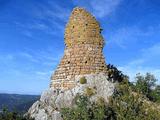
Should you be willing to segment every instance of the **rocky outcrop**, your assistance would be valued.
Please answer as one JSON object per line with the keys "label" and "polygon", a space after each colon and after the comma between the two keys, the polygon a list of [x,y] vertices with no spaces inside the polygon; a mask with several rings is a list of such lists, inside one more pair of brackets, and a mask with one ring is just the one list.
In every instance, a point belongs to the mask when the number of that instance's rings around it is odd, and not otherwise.
{"label": "rocky outcrop", "polygon": [[[96,99],[103,98],[107,104],[108,100],[108,97],[112,95],[114,91],[114,85],[108,77],[108,72],[107,67],[103,53],[104,42],[103,38],[101,34],[101,28],[98,21],[88,12],[84,9],[78,7],[74,9],[66,26],[65,33],[65,48],[64,55],[60,62],[60,63],[54,73],[52,74],[51,79],[50,89],[44,92],[43,93],[39,101],[35,102],[29,110],[27,114],[32,118],[35,118],[35,120],[62,120],[60,110],[62,108],[75,106],[75,99],[77,94],[89,96],[89,101],[94,102],[98,100]],[[80,82],[80,78],[85,77],[86,81],[85,83]]]}
{"label": "rocky outcrop", "polygon": [[61,108],[68,107],[72,107],[75,105],[74,101],[77,94],[88,95],[86,89],[90,88],[94,90],[94,94],[90,95],[90,101],[93,102],[97,100],[98,98],[103,97],[106,103],[108,102],[108,97],[109,97],[113,94],[114,90],[115,83],[109,82],[108,78],[104,73],[100,73],[98,74],[94,74],[84,75],[86,79],[87,80],[85,84],[82,84],[78,81],[84,76],[81,75],[75,76],[75,80],[77,84],[74,88],[67,90],[63,91],[59,91],[55,89],[50,89],[43,92],[39,101],[35,102],[29,110],[27,114],[32,118],[35,118],[35,120],[62,120],[60,112]]}

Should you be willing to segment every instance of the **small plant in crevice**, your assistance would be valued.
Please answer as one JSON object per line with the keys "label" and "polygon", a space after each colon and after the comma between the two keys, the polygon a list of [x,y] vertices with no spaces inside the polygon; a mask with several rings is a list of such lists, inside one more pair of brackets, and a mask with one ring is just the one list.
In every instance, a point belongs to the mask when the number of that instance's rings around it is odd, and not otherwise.
{"label": "small plant in crevice", "polygon": [[87,79],[85,77],[81,77],[79,81],[80,81],[80,84],[84,84],[87,83]]}
{"label": "small plant in crevice", "polygon": [[95,89],[91,87],[87,87],[85,90],[85,94],[88,96],[91,96],[95,94],[96,92],[96,90]]}

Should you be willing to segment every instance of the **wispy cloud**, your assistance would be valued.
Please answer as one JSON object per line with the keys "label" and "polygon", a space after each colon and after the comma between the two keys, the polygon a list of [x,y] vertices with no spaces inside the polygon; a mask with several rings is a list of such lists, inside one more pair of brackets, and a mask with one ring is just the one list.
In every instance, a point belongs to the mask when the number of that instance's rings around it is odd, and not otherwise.
{"label": "wispy cloud", "polygon": [[5,56],[1,55],[0,58],[1,61],[5,61],[6,59],[9,60],[13,60],[14,58],[15,57],[11,54],[6,54]]}
{"label": "wispy cloud", "polygon": [[133,82],[135,79],[135,75],[138,73],[144,74],[148,72],[154,75],[155,75],[155,76],[158,80],[158,84],[160,84],[160,69],[158,69],[151,67],[133,66],[135,67],[127,65],[125,66],[123,66],[117,67],[126,74],[129,75],[131,81]]}
{"label": "wispy cloud", "polygon": [[[6,71],[2,70],[4,71],[0,73],[1,78],[0,81],[0,88],[1,86],[0,92],[14,93],[27,94],[40,94],[41,92],[49,87],[51,73],[53,72],[45,70],[44,70],[34,71],[30,69],[30,71],[24,71],[20,69],[14,69],[11,67],[6,69],[9,69]],[[42,74],[39,74],[37,73],[41,73]],[[28,67],[27,65],[26,67]]]}
{"label": "wispy cloud", "polygon": [[[132,81],[133,81],[136,74],[139,73],[146,74],[144,73],[149,72],[153,74],[154,74],[159,81],[158,82],[160,85],[160,65],[159,60],[160,60],[159,58],[160,54],[159,50],[160,52],[160,43],[158,43],[154,45],[149,48],[143,49],[141,52],[141,56],[140,54],[139,58],[133,60],[128,62],[127,64],[123,66],[119,66],[119,69],[123,71],[125,73],[129,75]],[[155,63],[156,65],[156,66],[154,65]]]}
{"label": "wispy cloud", "polygon": [[21,52],[17,53],[17,56],[20,56],[25,58],[25,59],[35,63],[41,64],[47,66],[45,65],[50,65],[48,66],[52,65],[52,66],[56,65],[62,56],[63,53],[60,51],[55,52],[54,50],[46,49],[45,51],[41,50],[36,50],[26,49],[26,51]]}
{"label": "wispy cloud", "polygon": [[160,42],[155,44],[149,48],[145,49],[142,49],[143,57],[148,57],[150,59],[156,56],[158,56],[156,57],[160,56]]}
{"label": "wispy cloud", "polygon": [[129,61],[129,66],[134,65],[147,65],[145,66],[152,64],[154,67],[154,64],[158,65],[156,67],[158,67],[159,65],[159,69],[160,69],[160,65],[159,60],[160,60],[159,55],[160,57],[160,51],[159,53],[160,49],[160,43],[157,43],[148,48],[142,49],[139,57],[136,59],[130,62]]}
{"label": "wispy cloud", "polygon": [[[46,4],[39,4],[35,9],[33,12],[33,15],[35,19],[41,21],[41,22],[42,23],[38,25],[41,27],[45,27],[45,29],[47,28],[53,30],[55,30],[55,28],[61,31],[58,32],[62,32],[64,28],[64,24],[67,20],[69,17],[71,9],[70,11],[70,9],[65,7],[65,8],[58,4],[57,4],[54,2],[48,1],[50,2],[46,2]],[[42,22],[43,20],[46,22]],[[48,24],[45,23],[49,22],[48,23]]]}
{"label": "wispy cloud", "polygon": [[[58,52],[56,55],[55,53],[57,52],[51,52],[50,50],[42,51],[39,50],[39,51],[34,50],[34,52],[31,50],[26,50],[22,52],[3,54],[1,52],[0,61],[1,61],[0,68],[0,77],[1,75],[0,82],[0,88],[1,86],[0,92],[18,93],[36,94],[40,94],[41,91],[49,87],[50,79],[51,74],[52,74],[54,69],[57,65],[61,56],[59,56]],[[38,83],[38,87],[37,85]]]}
{"label": "wispy cloud", "polygon": [[24,35],[27,37],[32,38],[33,37],[33,33],[29,30],[23,30],[22,33]]}
{"label": "wispy cloud", "polygon": [[42,70],[44,71],[35,71],[35,75],[37,79],[42,80],[50,80],[50,77],[53,72],[54,71],[49,70],[51,71],[44,70],[46,71]]}
{"label": "wispy cloud", "polygon": [[[148,37],[154,35],[154,34],[159,35],[160,33],[160,25],[156,26],[157,27],[149,26],[145,28],[147,29],[142,29],[138,26],[137,25],[133,26],[129,26],[120,28],[115,31],[112,32],[108,39],[108,44],[112,45],[116,45],[115,44],[119,46],[120,48],[125,49],[128,45],[129,43],[130,45],[141,41],[145,42],[150,41],[149,40],[148,38],[147,41],[144,40],[146,39],[140,39],[143,37]],[[105,38],[107,35],[107,33],[104,33]]]}
{"label": "wispy cloud", "polygon": [[72,11],[68,8],[65,8],[58,4],[57,4],[54,2],[48,1],[50,2],[45,2],[45,4],[39,2],[38,1],[36,6],[33,6],[33,11],[31,12],[29,12],[30,17],[29,15],[30,20],[24,24],[19,21],[15,21],[15,25],[18,27],[22,28],[22,33],[28,37],[33,37],[33,30],[38,30],[53,36],[54,35],[60,35],[56,33],[62,33],[64,32],[65,22],[66,24],[68,17],[69,19],[70,11]]}
{"label": "wispy cloud", "polygon": [[70,10],[70,9],[65,7],[65,8],[60,4],[56,3],[52,1],[49,1],[44,4],[39,3],[37,7],[36,6],[34,13],[33,11],[33,16],[34,14],[36,18],[42,19],[46,19],[53,20],[58,19],[64,21],[66,21],[69,16]]}
{"label": "wispy cloud", "polygon": [[113,13],[117,8],[120,4],[122,0],[91,0],[86,2],[86,0],[73,0],[73,3],[76,5],[81,6],[91,11],[96,17],[101,18],[105,17]]}
{"label": "wispy cloud", "polygon": [[59,61],[62,56],[62,52],[61,54],[58,50],[57,53],[50,50],[51,49],[44,50],[46,51],[38,50],[31,50],[27,49],[27,50],[15,53],[1,54],[0,59],[1,63],[0,68],[0,70],[4,72],[0,74],[3,75],[8,75],[14,79],[14,77],[18,78],[19,79],[23,79],[22,77],[26,76],[25,77],[25,78],[38,80],[49,80],[51,75],[51,74],[56,67],[59,62]]}

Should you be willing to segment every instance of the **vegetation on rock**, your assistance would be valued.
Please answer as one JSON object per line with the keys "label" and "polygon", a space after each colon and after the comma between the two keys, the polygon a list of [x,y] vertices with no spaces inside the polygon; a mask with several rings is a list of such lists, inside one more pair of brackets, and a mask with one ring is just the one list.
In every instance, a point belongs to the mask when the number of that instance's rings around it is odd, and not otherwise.
{"label": "vegetation on rock", "polygon": [[95,90],[94,88],[88,87],[87,86],[85,93],[85,95],[90,96],[94,95],[96,91]]}
{"label": "vegetation on rock", "polygon": [[99,104],[98,102],[96,103],[92,103],[89,101],[89,97],[81,95],[78,95],[76,101],[75,100],[76,106],[77,107],[71,108],[64,108],[61,110],[62,116],[63,119],[66,120],[103,120],[103,119],[105,115],[105,104]]}
{"label": "vegetation on rock", "polygon": [[7,110],[9,109],[3,108],[2,112],[0,114],[0,120],[33,120],[35,119],[31,119],[27,116],[24,117],[21,113],[15,111],[11,112]]}
{"label": "vegetation on rock", "polygon": [[80,83],[83,84],[87,83],[87,79],[85,77],[81,77],[80,79]]}
{"label": "vegetation on rock", "polygon": [[159,105],[160,97],[160,86],[156,85],[156,80],[153,74],[148,73],[144,76],[139,74],[137,74],[136,79],[136,83],[134,84],[130,82],[127,76],[123,76],[122,80],[120,80],[121,82],[116,85],[116,88],[115,92],[112,97],[109,98],[109,101],[106,105],[102,98],[98,99],[96,103],[91,103],[89,100],[89,96],[78,95],[77,99],[76,100],[76,106],[73,108],[63,108],[61,112],[64,120],[78,120],[76,119],[83,120],[159,120],[160,118],[160,103]]}
{"label": "vegetation on rock", "polygon": [[[160,112],[159,114],[160,108],[156,107],[159,104],[157,104],[152,101],[147,100],[147,97],[143,94],[137,93],[139,92],[134,92],[133,88],[130,86],[132,86],[131,83],[128,82],[128,80],[124,80],[123,82],[117,85],[117,88],[114,95],[110,98],[109,103],[107,106],[107,109],[110,114],[107,115],[109,115],[111,119],[124,120],[158,120],[160,117]],[[135,87],[136,89],[136,86]]]}
{"label": "vegetation on rock", "polygon": [[[137,74],[135,78],[136,78],[135,83],[129,82],[129,78],[125,75],[124,75],[116,68],[113,67],[113,66],[109,68],[114,68],[110,74],[109,79],[113,79],[110,81],[115,82],[116,88],[113,95],[110,97],[108,102],[107,104],[103,97],[97,98],[95,103],[90,101],[94,96],[93,96],[96,92],[96,88],[92,87],[87,87],[85,92],[84,95],[82,95],[78,94],[74,100],[73,102],[75,103],[74,107],[62,108],[61,111],[60,110],[63,120],[160,120],[160,85],[156,84],[157,79],[152,74],[148,73],[146,73],[146,75]],[[6,109],[2,109],[4,110],[0,113],[0,120],[29,120],[29,118],[22,115],[17,112],[10,112]],[[86,80],[82,80],[84,84]],[[118,82],[116,82],[116,79],[118,79]]]}

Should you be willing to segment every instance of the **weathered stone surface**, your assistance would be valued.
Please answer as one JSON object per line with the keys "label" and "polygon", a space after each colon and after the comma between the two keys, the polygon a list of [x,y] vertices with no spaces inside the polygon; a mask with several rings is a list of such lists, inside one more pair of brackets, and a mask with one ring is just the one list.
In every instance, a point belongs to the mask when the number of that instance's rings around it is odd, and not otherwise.
{"label": "weathered stone surface", "polygon": [[[99,24],[93,16],[88,12],[84,9],[80,8],[75,8],[71,14],[70,18],[66,26],[65,33],[65,45],[66,45],[63,58],[55,71],[51,77],[51,83],[50,87],[52,88],[63,89],[67,89],[72,88],[76,86],[75,81],[73,81],[74,77],[77,75],[81,75],[98,73],[103,72],[103,73],[107,73],[107,69],[105,61],[105,59],[102,52],[103,50],[104,42],[103,38],[101,34],[101,29]],[[71,81],[70,83],[66,82],[66,80]]]}
{"label": "weathered stone surface", "polygon": [[62,120],[61,115],[59,111],[54,111],[52,115],[52,120]]}
{"label": "weathered stone surface", "polygon": [[62,118],[60,116],[60,109],[66,107],[71,107],[75,106],[75,105],[74,101],[77,94],[82,94],[82,95],[86,93],[86,88],[91,87],[89,88],[94,88],[95,92],[95,94],[89,97],[91,102],[97,101],[98,98],[104,98],[104,99],[107,104],[108,100],[108,96],[109,97],[113,94],[115,86],[114,83],[108,81],[108,77],[103,73],[98,73],[100,74],[92,74],[84,75],[86,79],[87,79],[87,83],[85,84],[80,84],[79,80],[83,75],[79,75],[75,76],[75,80],[77,84],[74,88],[67,90],[63,91],[59,91],[51,89],[44,91],[39,101],[35,102],[31,108],[29,109],[28,114],[33,118],[35,118],[35,120],[62,120]]}

